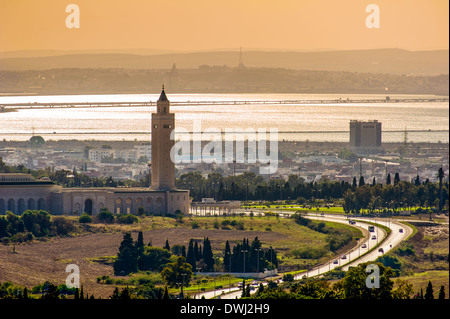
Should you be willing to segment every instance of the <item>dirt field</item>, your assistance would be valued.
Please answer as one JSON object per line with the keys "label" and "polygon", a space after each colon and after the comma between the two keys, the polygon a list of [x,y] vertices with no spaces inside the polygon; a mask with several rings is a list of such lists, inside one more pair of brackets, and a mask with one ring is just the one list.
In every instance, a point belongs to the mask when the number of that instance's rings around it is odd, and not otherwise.
{"label": "dirt field", "polygon": [[[80,280],[85,292],[98,298],[108,298],[112,293],[114,286],[96,284],[96,277],[107,275],[114,278],[112,266],[89,262],[90,258],[102,256],[116,256],[123,236],[122,232],[112,233],[97,233],[68,238],[55,238],[47,242],[40,242],[29,244],[15,245],[15,253],[12,253],[13,246],[0,245],[0,282],[8,281],[31,288],[46,281],[51,281],[54,285],[64,284],[69,273],[65,272],[66,266],[72,263],[78,265],[80,269]],[[153,246],[163,247],[167,238],[171,246],[175,244],[188,244],[190,238],[198,239],[209,238],[213,249],[223,249],[226,240],[241,241],[244,237],[253,240],[256,235],[263,242],[272,242],[283,239],[287,236],[274,232],[203,229],[171,228],[167,229],[149,230],[143,232],[145,244],[151,241]],[[137,233],[133,233],[133,238],[137,240]]]}

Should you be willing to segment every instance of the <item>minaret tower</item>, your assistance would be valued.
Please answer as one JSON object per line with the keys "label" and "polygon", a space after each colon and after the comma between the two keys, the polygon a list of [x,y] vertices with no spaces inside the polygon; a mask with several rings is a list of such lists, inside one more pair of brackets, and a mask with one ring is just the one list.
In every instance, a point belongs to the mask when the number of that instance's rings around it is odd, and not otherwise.
{"label": "minaret tower", "polygon": [[175,167],[173,161],[171,160],[170,153],[175,141],[170,138],[175,126],[175,114],[170,112],[170,103],[166,96],[163,85],[161,94],[157,102],[157,109],[156,113],[152,113],[152,127],[151,134],[152,138],[151,187],[152,190],[170,190],[175,189]]}

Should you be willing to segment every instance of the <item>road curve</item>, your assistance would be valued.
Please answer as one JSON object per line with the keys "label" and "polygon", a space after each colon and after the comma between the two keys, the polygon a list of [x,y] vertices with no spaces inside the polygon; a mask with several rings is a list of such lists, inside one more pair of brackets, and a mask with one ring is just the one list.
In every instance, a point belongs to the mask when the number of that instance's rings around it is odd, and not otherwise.
{"label": "road curve", "polygon": [[[342,270],[347,271],[349,267],[353,267],[359,264],[376,260],[380,256],[387,253],[409,237],[413,232],[412,228],[393,219],[386,219],[361,217],[351,218],[356,223],[351,226],[364,230],[368,230],[368,225],[374,225],[374,232],[362,232],[367,234],[365,237],[359,240],[357,245],[336,258],[332,259],[326,263],[294,276],[294,280],[298,280],[307,277],[313,277],[322,275],[337,267],[341,267]],[[207,299],[218,296],[222,299],[235,299],[241,297],[242,291],[237,288],[228,288],[214,291],[204,292],[196,295],[195,298],[200,298],[203,296]],[[349,224],[349,220],[346,216],[327,214],[322,215],[316,214],[308,214],[307,218],[318,220]],[[384,226],[390,229],[389,235],[380,225]],[[263,282],[264,286],[268,282]],[[378,250],[382,247],[383,251]],[[374,240],[372,236],[376,236]]]}

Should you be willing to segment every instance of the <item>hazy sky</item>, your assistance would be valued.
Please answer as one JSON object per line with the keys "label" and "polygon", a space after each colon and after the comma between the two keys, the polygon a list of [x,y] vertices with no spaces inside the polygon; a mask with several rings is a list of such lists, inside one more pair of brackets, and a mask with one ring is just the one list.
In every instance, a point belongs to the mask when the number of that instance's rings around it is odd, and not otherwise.
{"label": "hazy sky", "polygon": [[[42,0],[0,0],[0,51],[32,49],[118,49],[141,48],[180,50],[198,50],[251,48],[296,50],[398,48],[413,50],[449,49],[449,0],[230,0]],[[366,6],[373,3],[380,7],[380,28],[370,29],[366,27]],[[66,28],[66,6],[73,3],[78,5],[80,10],[80,28]]]}

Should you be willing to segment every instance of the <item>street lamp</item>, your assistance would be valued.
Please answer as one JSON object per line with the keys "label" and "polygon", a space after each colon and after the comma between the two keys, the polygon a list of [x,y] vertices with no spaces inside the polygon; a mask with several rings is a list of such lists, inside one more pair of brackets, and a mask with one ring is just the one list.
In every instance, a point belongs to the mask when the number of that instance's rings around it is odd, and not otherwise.
{"label": "street lamp", "polygon": [[232,253],[230,252],[226,252],[227,255],[230,255],[229,260],[229,270],[228,268],[229,274],[229,290],[231,293],[231,259]]}
{"label": "street lamp", "polygon": [[259,274],[259,252],[261,251],[260,247],[259,249],[255,249],[256,252],[257,250],[257,271]]}
{"label": "street lamp", "polygon": [[245,254],[249,251],[247,250],[242,250],[240,251],[244,253],[243,257],[244,255],[243,263],[244,267],[243,271],[244,270],[243,272],[245,273],[246,272],[245,263]]}
{"label": "street lamp", "polygon": [[183,274],[180,274],[183,278],[181,285],[181,295],[184,300],[183,287],[183,286],[185,279],[184,279],[187,274],[185,273],[181,273]]}

